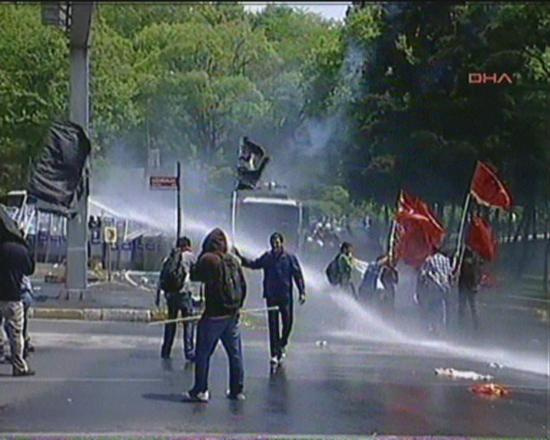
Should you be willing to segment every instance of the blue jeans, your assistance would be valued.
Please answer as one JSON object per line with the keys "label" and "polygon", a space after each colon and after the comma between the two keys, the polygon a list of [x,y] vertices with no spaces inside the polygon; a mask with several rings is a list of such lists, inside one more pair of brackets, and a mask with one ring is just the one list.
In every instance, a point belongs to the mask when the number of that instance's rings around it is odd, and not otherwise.
{"label": "blue jeans", "polygon": [[234,395],[242,392],[244,383],[244,373],[243,364],[242,347],[239,323],[239,316],[217,318],[201,317],[197,327],[197,334],[195,364],[195,383],[190,393],[195,394],[204,392],[208,390],[208,378],[210,359],[220,339],[228,356],[229,364],[229,387],[230,393]]}
{"label": "blue jeans", "polygon": [[[193,315],[194,311],[193,302],[190,293],[166,293],[166,300],[168,308],[168,319],[176,319],[180,311],[183,318]],[[185,358],[191,361],[194,357],[194,331],[195,323],[191,322],[183,322],[183,346]],[[170,357],[172,347],[176,332],[177,327],[176,323],[165,324],[164,333],[164,338],[161,353],[162,357]]]}

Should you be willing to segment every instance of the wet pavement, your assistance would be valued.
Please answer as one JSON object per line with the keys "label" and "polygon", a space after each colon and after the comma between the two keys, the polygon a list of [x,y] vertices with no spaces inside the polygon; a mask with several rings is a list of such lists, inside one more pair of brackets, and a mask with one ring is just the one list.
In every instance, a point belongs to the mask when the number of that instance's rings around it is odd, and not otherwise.
{"label": "wet pavement", "polygon": [[[152,434],[203,433],[342,435],[443,435],[544,437],[548,435],[549,396],[547,375],[534,373],[533,369],[489,368],[490,353],[477,359],[471,352],[448,352],[437,347],[415,346],[391,337],[370,338],[385,329],[375,322],[366,328],[345,325],[345,303],[330,315],[331,303],[321,298],[312,298],[303,308],[296,307],[297,322],[285,364],[274,372],[269,369],[266,332],[263,326],[243,329],[247,401],[229,402],[224,396],[227,378],[227,363],[220,346],[211,363],[210,381],[211,401],[207,404],[188,404],[180,402],[180,394],[192,385],[192,367],[183,363],[179,338],[173,350],[173,360],[166,364],[159,360],[161,327],[134,323],[46,321],[33,320],[31,330],[37,350],[29,361],[39,374],[30,378],[11,378],[9,365],[0,365],[0,433],[148,433]],[[450,367],[495,375],[495,382],[509,386],[511,394],[506,398],[489,399],[473,394],[468,388],[475,382],[435,376],[434,368]],[[538,353],[537,362],[544,361],[544,353]],[[326,339],[325,346],[316,343]]]}

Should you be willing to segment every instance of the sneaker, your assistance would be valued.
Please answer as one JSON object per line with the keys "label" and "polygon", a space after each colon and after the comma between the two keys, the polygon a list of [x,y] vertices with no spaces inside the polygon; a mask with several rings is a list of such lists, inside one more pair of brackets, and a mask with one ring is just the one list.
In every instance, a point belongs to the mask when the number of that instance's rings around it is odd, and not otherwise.
{"label": "sneaker", "polygon": [[287,355],[286,352],[286,347],[282,347],[280,350],[280,359],[285,359]]}
{"label": "sneaker", "polygon": [[272,357],[270,360],[270,364],[275,366],[279,364],[279,358],[277,357]]}
{"label": "sneaker", "polygon": [[193,393],[189,392],[183,393],[183,402],[200,403],[207,403],[209,399],[209,393],[210,392],[206,391],[205,392]]}
{"label": "sneaker", "polygon": [[232,394],[229,390],[228,392],[227,390],[226,397],[231,400],[242,401],[246,400],[246,396],[241,392],[236,394]]}
{"label": "sneaker", "polygon": [[20,370],[13,369],[12,374],[14,377],[27,376],[33,376],[36,374],[35,371],[30,369],[22,371]]}

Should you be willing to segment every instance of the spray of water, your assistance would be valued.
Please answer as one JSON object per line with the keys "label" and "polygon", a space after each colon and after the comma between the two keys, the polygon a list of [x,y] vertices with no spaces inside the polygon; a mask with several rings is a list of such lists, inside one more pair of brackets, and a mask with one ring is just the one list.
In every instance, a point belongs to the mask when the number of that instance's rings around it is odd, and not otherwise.
{"label": "spray of water", "polygon": [[[527,353],[512,352],[503,348],[476,348],[444,341],[429,339],[424,335],[410,330],[403,330],[379,316],[376,312],[364,308],[348,295],[338,291],[326,282],[318,269],[305,265],[303,271],[309,293],[320,298],[327,298],[346,314],[344,328],[331,331],[330,336],[361,342],[378,342],[397,345],[405,349],[420,353],[431,353],[453,358],[465,358],[486,363],[495,362],[511,368],[538,374],[548,375],[548,364],[544,356]],[[122,217],[139,222],[166,233],[174,233],[173,209],[159,204],[140,209],[129,203],[92,199],[92,203]],[[266,250],[266,244],[255,242],[245,237],[240,237],[237,246],[245,256],[256,257]],[[185,227],[197,234],[204,235],[215,227],[220,226],[204,220],[193,219],[187,214]],[[231,237],[227,234],[231,244]]]}

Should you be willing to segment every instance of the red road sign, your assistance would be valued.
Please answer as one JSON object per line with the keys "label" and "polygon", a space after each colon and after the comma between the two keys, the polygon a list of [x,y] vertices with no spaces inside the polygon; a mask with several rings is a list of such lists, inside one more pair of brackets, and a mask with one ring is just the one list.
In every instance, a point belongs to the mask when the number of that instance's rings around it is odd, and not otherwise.
{"label": "red road sign", "polygon": [[177,189],[178,186],[177,177],[169,176],[150,176],[150,189]]}

